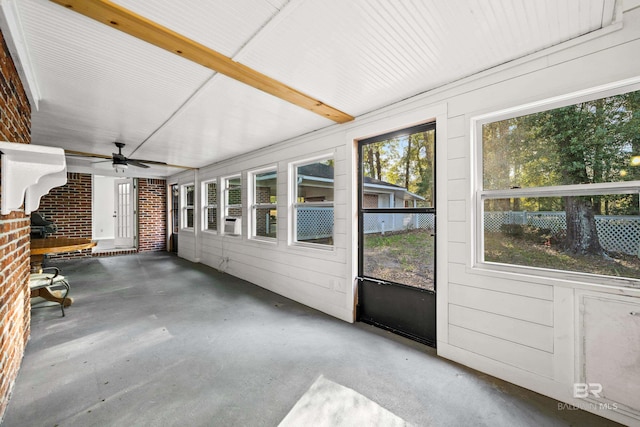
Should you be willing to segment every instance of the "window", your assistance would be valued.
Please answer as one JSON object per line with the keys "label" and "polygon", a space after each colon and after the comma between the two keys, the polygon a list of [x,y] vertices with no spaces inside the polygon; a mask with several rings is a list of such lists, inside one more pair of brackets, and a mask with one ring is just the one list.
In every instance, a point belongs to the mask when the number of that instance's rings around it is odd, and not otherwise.
{"label": "window", "polygon": [[480,186],[477,199],[479,240],[478,257],[480,262],[505,264],[640,279],[640,92],[636,87],[619,88],[580,97],[568,105],[556,105],[545,110],[524,110],[524,115],[507,114],[476,120],[476,131],[481,144],[478,182]]}
{"label": "window", "polygon": [[179,186],[176,184],[171,184],[171,205],[172,233],[176,235],[179,231],[179,224],[180,208],[179,204],[180,200],[179,193]]}
{"label": "window", "polygon": [[[223,179],[224,188],[223,186],[224,198],[224,217],[242,218],[242,195],[241,180],[240,176],[236,176]],[[236,219],[236,224],[241,224],[237,221]]]}
{"label": "window", "polygon": [[182,185],[183,194],[182,207],[183,205],[182,228],[193,229],[194,225],[194,214],[195,192],[195,186],[192,184]]}
{"label": "window", "polygon": [[276,168],[264,171],[251,173],[252,189],[252,232],[251,237],[256,238],[276,238],[277,218],[277,171]]}
{"label": "window", "polygon": [[293,229],[294,242],[321,245],[333,245],[334,205],[334,158],[327,158],[306,163],[293,165]]}
{"label": "window", "polygon": [[204,201],[203,212],[203,229],[210,231],[218,231],[218,207],[217,203],[218,199],[217,190],[217,181],[213,180],[214,181],[208,181],[203,183],[203,195],[202,200]]}

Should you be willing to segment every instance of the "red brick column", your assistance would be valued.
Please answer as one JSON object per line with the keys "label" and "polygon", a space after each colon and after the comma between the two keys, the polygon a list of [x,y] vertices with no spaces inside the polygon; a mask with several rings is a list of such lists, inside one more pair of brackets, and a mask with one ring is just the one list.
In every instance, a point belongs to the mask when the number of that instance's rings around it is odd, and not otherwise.
{"label": "red brick column", "polygon": [[156,251],[166,251],[166,240],[167,224],[166,220],[167,186],[166,181],[161,179],[146,179],[140,178],[138,181],[138,220],[139,252]]}
{"label": "red brick column", "polygon": [[[28,283],[30,267],[30,222],[29,217],[20,212],[13,212],[8,215],[0,215],[0,275],[1,279],[0,290],[0,420],[6,408],[8,397],[15,381],[22,359],[30,331],[30,293]],[[9,52],[3,36],[0,31],[0,139],[10,142],[27,144],[31,142],[31,107],[13,61]]]}

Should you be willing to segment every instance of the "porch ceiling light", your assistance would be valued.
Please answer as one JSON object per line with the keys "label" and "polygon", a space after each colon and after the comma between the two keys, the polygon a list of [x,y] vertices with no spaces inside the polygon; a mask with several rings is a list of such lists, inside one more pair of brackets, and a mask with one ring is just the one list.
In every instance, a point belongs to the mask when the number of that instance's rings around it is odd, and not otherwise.
{"label": "porch ceiling light", "polygon": [[114,162],[113,165],[113,167],[115,171],[117,174],[120,173],[124,174],[128,168],[128,165],[125,163],[118,163]]}

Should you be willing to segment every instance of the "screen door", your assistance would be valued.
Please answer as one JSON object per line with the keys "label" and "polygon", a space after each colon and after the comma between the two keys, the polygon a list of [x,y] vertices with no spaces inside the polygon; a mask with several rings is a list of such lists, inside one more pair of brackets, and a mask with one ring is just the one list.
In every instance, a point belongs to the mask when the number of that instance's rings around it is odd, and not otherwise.
{"label": "screen door", "polygon": [[436,237],[435,174],[435,123],[430,123],[364,140],[359,142],[359,255],[358,320],[384,328],[432,346],[436,343],[435,241]]}

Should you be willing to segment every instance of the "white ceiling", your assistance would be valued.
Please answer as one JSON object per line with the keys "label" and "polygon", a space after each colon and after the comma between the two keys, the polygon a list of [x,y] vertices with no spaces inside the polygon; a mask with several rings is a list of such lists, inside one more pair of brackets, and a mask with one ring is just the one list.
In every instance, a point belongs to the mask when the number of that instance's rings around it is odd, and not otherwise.
{"label": "white ceiling", "polygon": [[[342,111],[355,117],[411,96],[476,73],[592,31],[610,23],[613,13],[614,0],[193,0],[185,3],[173,0],[115,0],[119,4],[131,10]],[[34,77],[30,87],[39,104],[32,114],[32,143],[106,155],[115,151],[114,140],[125,142],[125,156],[193,167],[200,167],[334,124],[329,120],[257,90],[46,0],[1,0],[5,18],[3,31],[18,49],[21,66]],[[138,176],[169,176],[180,169],[155,166],[148,170],[133,168]],[[69,158],[69,164],[87,166],[97,159]],[[97,174],[110,169],[108,161],[95,165]]]}

